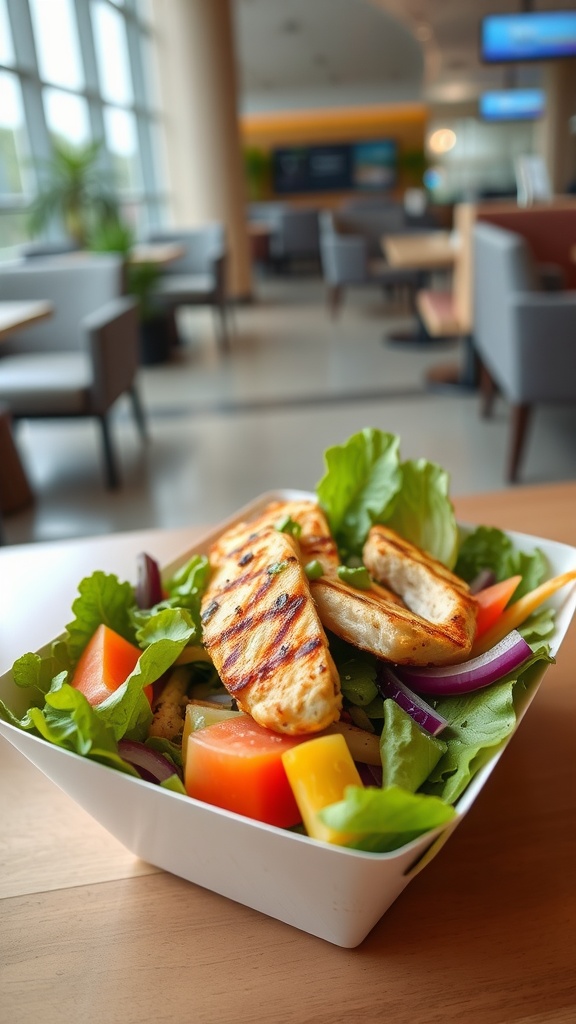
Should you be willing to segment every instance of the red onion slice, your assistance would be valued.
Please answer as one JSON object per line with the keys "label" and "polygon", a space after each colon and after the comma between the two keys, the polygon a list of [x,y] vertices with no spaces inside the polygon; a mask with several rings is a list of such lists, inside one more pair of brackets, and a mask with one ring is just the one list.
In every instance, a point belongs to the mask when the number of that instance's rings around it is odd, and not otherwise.
{"label": "red onion slice", "polygon": [[137,582],[135,592],[136,602],[139,608],[144,609],[152,608],[162,600],[163,596],[160,570],[158,564],[152,557],[145,553],[139,553],[137,561]]}
{"label": "red onion slice", "polygon": [[514,670],[531,656],[532,650],[517,630],[512,630],[506,637],[484,654],[457,665],[427,668],[402,666],[396,669],[400,677],[418,692],[439,696],[464,694],[489,685]]}
{"label": "red onion slice", "polygon": [[166,780],[175,774],[181,775],[174,764],[161,754],[142,743],[136,741],[121,739],[118,744],[118,753],[126,761],[133,766],[144,780],[158,784]]}
{"label": "red onion slice", "polygon": [[438,735],[447,726],[447,721],[403,683],[391,669],[383,665],[378,675],[377,684],[384,698],[393,700],[407,713],[411,716],[416,723],[433,736]]}

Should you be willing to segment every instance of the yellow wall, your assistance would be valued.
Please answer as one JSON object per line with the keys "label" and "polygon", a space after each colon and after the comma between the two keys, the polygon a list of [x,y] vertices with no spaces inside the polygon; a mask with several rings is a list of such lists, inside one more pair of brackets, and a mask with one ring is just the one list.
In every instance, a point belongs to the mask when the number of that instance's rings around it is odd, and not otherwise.
{"label": "yellow wall", "polygon": [[[365,139],[391,138],[396,140],[400,162],[398,188],[400,194],[406,186],[418,184],[402,166],[402,159],[416,153],[423,153],[426,127],[428,119],[428,108],[422,104],[400,104],[352,108],[337,108],[279,112],[246,115],[241,118],[241,134],[244,148],[269,153],[275,147],[295,145],[349,142]],[[329,205],[342,197],[329,194],[316,195],[294,199],[299,202],[320,202],[324,205]]]}

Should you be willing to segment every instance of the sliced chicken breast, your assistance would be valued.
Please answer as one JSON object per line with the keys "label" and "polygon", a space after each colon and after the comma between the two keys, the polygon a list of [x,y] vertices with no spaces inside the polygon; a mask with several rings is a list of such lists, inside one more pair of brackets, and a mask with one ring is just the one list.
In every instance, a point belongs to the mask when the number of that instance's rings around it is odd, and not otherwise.
{"label": "sliced chicken breast", "polygon": [[317,504],[310,500],[278,500],[269,503],[263,511],[255,520],[238,524],[220,537],[212,547],[210,558],[212,564],[218,565],[223,558],[230,557],[245,544],[250,537],[256,537],[261,530],[272,526],[277,528],[286,518],[292,519],[302,530],[297,538],[300,555],[304,563],[317,559],[325,569],[338,566],[340,560],[336,544],[331,534],[325,515]]}
{"label": "sliced chicken breast", "polygon": [[224,684],[239,706],[263,726],[277,732],[292,734],[316,733],[339,719],[342,702],[339,679],[299,556],[298,542],[273,526],[253,524],[234,528],[219,538],[210,554],[210,560],[215,569],[202,602],[203,641]]}

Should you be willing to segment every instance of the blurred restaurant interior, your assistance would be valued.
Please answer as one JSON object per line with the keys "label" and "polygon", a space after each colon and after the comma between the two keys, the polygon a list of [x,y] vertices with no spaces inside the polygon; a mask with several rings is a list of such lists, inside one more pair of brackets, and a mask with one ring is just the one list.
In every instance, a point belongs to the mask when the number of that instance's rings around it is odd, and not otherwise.
{"label": "blurred restaurant interior", "polygon": [[[219,521],[260,492],[286,487],[312,489],[324,472],[323,451],[369,425],[399,435],[404,458],[429,458],[448,470],[455,495],[576,477],[576,393],[573,346],[576,334],[576,17],[573,3],[496,1],[487,7],[481,0],[72,0],[0,0],[0,505],[4,543],[14,544]],[[513,315],[486,286],[491,273],[524,301]],[[518,354],[518,331],[530,334],[531,357]],[[494,250],[477,250],[484,235]]]}

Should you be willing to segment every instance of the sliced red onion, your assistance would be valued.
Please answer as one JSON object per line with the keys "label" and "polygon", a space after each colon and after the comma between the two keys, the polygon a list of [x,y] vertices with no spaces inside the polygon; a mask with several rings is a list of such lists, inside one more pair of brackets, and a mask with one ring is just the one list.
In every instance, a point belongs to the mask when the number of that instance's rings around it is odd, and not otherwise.
{"label": "sliced red onion", "polygon": [[163,597],[160,569],[158,564],[152,557],[145,553],[139,553],[137,561],[137,582],[135,592],[136,602],[139,608],[148,609],[159,603]]}
{"label": "sliced red onion", "polygon": [[118,751],[121,757],[135,768],[144,780],[158,784],[166,780],[175,774],[180,774],[175,765],[160,753],[142,743],[136,741],[121,739],[118,744]]}
{"label": "sliced red onion", "polygon": [[437,735],[447,726],[447,721],[403,683],[388,666],[382,666],[378,675],[377,684],[384,698],[393,700],[406,712],[412,717],[415,722],[432,735]]}
{"label": "sliced red onion", "polygon": [[476,594],[487,587],[493,585],[496,581],[496,575],[494,571],[488,568],[486,568],[481,570],[470,584],[469,588],[472,595]]}
{"label": "sliced red onion", "polygon": [[457,665],[427,668],[408,666],[397,667],[398,674],[420,693],[432,694],[438,696],[462,694],[487,686],[513,671],[531,656],[532,652],[530,647],[517,630],[512,630],[506,637],[484,654]]}

